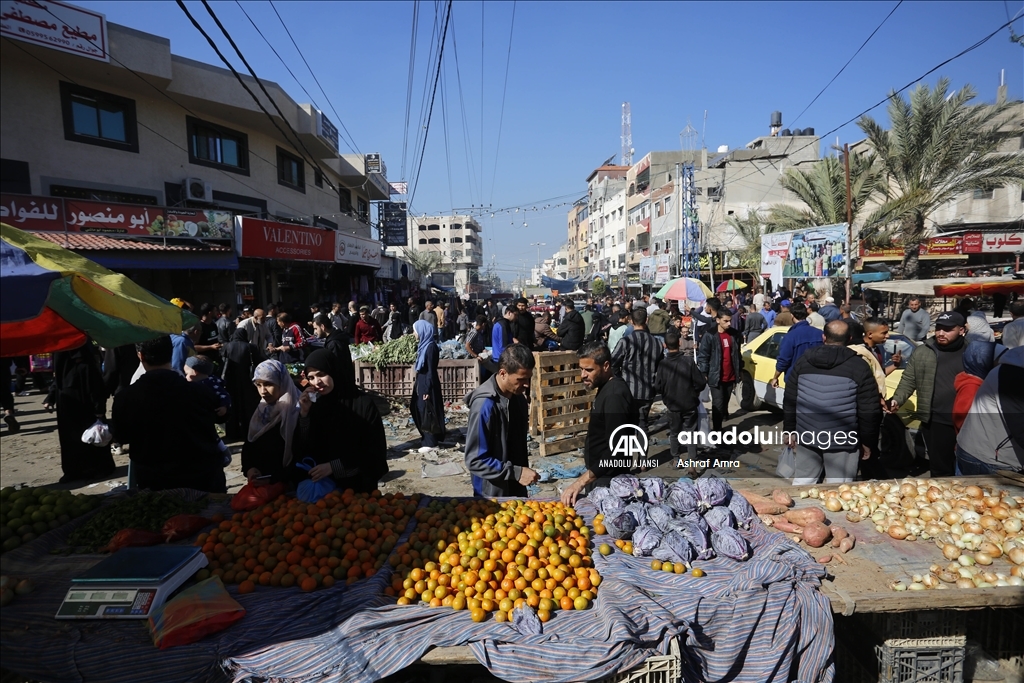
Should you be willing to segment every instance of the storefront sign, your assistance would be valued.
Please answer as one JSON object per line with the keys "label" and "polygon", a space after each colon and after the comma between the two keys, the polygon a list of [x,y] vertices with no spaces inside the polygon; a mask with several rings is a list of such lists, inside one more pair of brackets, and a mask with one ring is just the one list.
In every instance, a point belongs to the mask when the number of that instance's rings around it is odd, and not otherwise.
{"label": "storefront sign", "polygon": [[2,194],[0,198],[0,220],[21,230],[64,231],[65,227],[63,199],[57,198],[21,195],[14,195]]}
{"label": "storefront sign", "polygon": [[932,237],[919,245],[919,258],[931,260],[937,259],[962,258],[967,258],[962,254],[963,238],[959,236],[951,236],[949,237]]}
{"label": "storefront sign", "polygon": [[1024,250],[1024,233],[1019,232],[986,233],[968,232],[963,237],[963,244],[962,249],[964,254],[979,253],[1013,253]]}
{"label": "storefront sign", "polygon": [[68,199],[64,201],[67,230],[75,232],[121,234],[145,236],[162,235],[165,225],[165,213],[162,207],[143,206]]}
{"label": "storefront sign", "polygon": [[900,261],[904,258],[905,252],[903,248],[897,247],[875,248],[866,248],[862,246],[860,251],[862,259],[866,262],[893,261]]}
{"label": "storefront sign", "polygon": [[315,108],[314,113],[315,117],[316,135],[330,146],[333,150],[337,152],[339,148],[339,133],[337,128],[321,111]]}
{"label": "storefront sign", "polygon": [[407,228],[407,204],[403,202],[382,202],[380,206],[381,226],[385,244],[389,246],[404,246],[408,245]]}
{"label": "storefront sign", "polygon": [[356,265],[379,267],[381,263],[381,246],[379,242],[351,235],[346,235],[339,232],[336,236],[335,262]]}
{"label": "storefront sign", "polygon": [[667,254],[660,254],[655,257],[655,275],[654,284],[664,284],[668,282],[670,278],[670,274],[671,256]]}
{"label": "storefront sign", "polygon": [[788,253],[793,233],[775,233],[763,234],[761,238],[761,276],[772,280],[773,283],[782,283],[783,269]]}
{"label": "storefront sign", "polygon": [[0,32],[4,37],[45,46],[56,50],[105,62],[109,61],[105,15],[53,0],[22,1],[14,0],[1,0],[0,5]]}
{"label": "storefront sign", "polygon": [[638,273],[631,273],[633,272],[627,274],[626,284],[630,287],[641,287],[640,274]]}
{"label": "storefront sign", "polygon": [[188,210],[176,209],[168,209],[165,227],[166,237],[193,237],[213,239],[231,239],[234,227],[234,217],[232,212],[208,210]]}
{"label": "storefront sign", "polygon": [[656,276],[656,269],[654,257],[644,257],[640,259],[639,281],[643,284],[654,284]]}
{"label": "storefront sign", "polygon": [[783,278],[793,278],[835,277],[845,275],[845,251],[846,229],[845,225],[829,225],[793,232],[789,250],[783,269]]}
{"label": "storefront sign", "polygon": [[236,220],[236,249],[239,256],[247,258],[260,258],[284,260],[311,261],[330,263],[335,262],[335,232],[323,229],[264,220],[239,216]]}

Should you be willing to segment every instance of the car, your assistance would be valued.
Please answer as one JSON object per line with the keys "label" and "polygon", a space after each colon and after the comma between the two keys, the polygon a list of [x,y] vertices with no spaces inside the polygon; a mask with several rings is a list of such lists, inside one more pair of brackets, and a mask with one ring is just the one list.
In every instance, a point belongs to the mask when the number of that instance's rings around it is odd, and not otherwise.
{"label": "car", "polygon": [[[775,371],[777,358],[782,340],[790,327],[771,327],[741,347],[743,366],[739,386],[741,408],[750,411],[766,409],[782,410],[785,386],[785,377],[779,377],[779,388],[773,388],[770,383]],[[887,462],[900,463],[913,460],[916,449],[916,438],[921,422],[915,417],[916,405],[916,392],[901,407],[894,417],[887,414],[883,416],[881,449]],[[889,354],[899,350],[902,358],[899,368],[886,377],[886,399],[891,398],[898,386],[907,362],[920,344],[899,333],[891,333],[885,345]]]}

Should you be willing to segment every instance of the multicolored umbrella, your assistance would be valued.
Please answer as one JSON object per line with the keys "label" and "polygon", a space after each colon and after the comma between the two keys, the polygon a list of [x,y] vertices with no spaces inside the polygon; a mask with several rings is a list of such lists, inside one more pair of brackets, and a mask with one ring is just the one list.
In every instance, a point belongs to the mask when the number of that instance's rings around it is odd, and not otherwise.
{"label": "multicolored umbrella", "polygon": [[747,288],[747,284],[741,281],[733,279],[729,279],[720,283],[715,292],[720,292],[735,291]]}
{"label": "multicolored umbrella", "polygon": [[5,224],[0,224],[0,357],[10,357],[66,350],[78,347],[90,337],[102,346],[110,348],[147,340],[166,334],[179,333],[197,322],[196,317],[147,291],[125,276],[113,272],[73,252]]}
{"label": "multicolored umbrella", "polygon": [[654,296],[662,300],[671,300],[705,301],[714,294],[707,285],[695,278],[683,277],[668,281]]}

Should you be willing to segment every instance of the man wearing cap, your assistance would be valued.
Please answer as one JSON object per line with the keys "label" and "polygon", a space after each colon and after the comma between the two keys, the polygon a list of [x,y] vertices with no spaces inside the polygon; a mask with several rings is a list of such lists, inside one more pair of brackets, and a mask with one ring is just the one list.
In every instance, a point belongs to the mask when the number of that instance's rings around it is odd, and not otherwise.
{"label": "man wearing cap", "polygon": [[962,314],[950,310],[939,315],[934,336],[930,338],[911,355],[896,391],[888,403],[888,412],[893,413],[916,391],[916,415],[922,421],[921,430],[929,453],[930,469],[932,477],[954,475],[956,436],[952,415],[955,396],[954,382],[956,375],[963,371],[964,334],[966,322]]}
{"label": "man wearing cap", "polygon": [[794,325],[796,321],[791,311],[792,302],[788,299],[784,299],[779,302],[780,311],[776,316],[774,322],[774,326],[785,327],[790,327]]}

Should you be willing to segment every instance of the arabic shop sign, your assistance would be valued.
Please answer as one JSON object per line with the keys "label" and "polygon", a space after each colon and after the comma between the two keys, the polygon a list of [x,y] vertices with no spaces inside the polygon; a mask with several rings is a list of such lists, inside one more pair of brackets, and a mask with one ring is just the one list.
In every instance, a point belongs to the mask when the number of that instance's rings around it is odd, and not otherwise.
{"label": "arabic shop sign", "polygon": [[969,232],[963,235],[963,253],[967,254],[976,253],[1013,253],[1024,250],[1024,232],[981,233],[977,232]]}
{"label": "arabic shop sign", "polygon": [[381,262],[381,246],[379,242],[351,235],[347,235],[337,232],[336,237],[335,254],[334,261],[338,263],[379,267]]}
{"label": "arabic shop sign", "polygon": [[947,237],[931,237],[919,245],[919,259],[929,259],[966,258],[962,253],[963,242],[963,238],[959,236],[951,236]]}
{"label": "arabic shop sign", "polygon": [[408,245],[407,232],[407,204],[403,202],[383,202],[380,206],[382,229],[385,243],[389,246],[404,246]]}
{"label": "arabic shop sign", "polygon": [[169,208],[166,219],[166,236],[171,237],[189,237],[231,240],[234,228],[234,217],[233,213],[226,211]]}
{"label": "arabic shop sign", "polygon": [[861,256],[865,262],[886,261],[902,261],[905,255],[904,249],[900,247],[865,247],[862,245],[860,250]]}
{"label": "arabic shop sign", "polygon": [[68,199],[64,201],[67,230],[74,232],[122,234],[150,236],[163,234],[165,223],[165,211],[160,207],[120,204]]}
{"label": "arabic shop sign", "polygon": [[2,194],[0,198],[0,220],[19,229],[29,231],[65,231],[65,225],[63,199],[57,198]]}
{"label": "arabic shop sign", "polygon": [[236,220],[236,250],[239,256],[249,258],[259,258],[283,260],[312,261],[330,263],[335,262],[335,232],[324,229],[239,216]]}
{"label": "arabic shop sign", "polygon": [[107,32],[104,15],[75,6],[53,0],[41,1],[0,0],[0,35],[13,39],[45,46],[56,50],[109,63]]}

